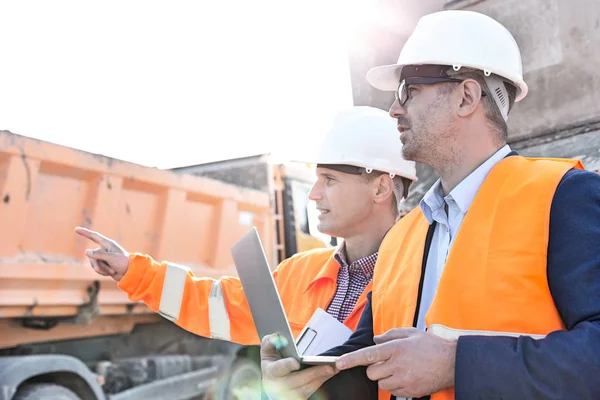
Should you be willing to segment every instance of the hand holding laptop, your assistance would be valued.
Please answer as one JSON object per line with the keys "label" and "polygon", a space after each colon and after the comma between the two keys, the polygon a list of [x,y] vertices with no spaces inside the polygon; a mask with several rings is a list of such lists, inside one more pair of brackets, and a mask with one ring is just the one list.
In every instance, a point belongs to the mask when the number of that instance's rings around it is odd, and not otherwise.
{"label": "hand holding laptop", "polygon": [[277,348],[276,344],[281,340],[281,336],[277,334],[273,334],[264,337],[261,346],[261,367],[263,375],[263,387],[268,396],[271,400],[288,399],[306,399],[312,395],[323,383],[335,375],[338,371],[334,366],[328,365],[322,365],[310,367],[299,371],[301,366],[297,359],[293,357],[283,358]]}
{"label": "hand holding laptop", "polygon": [[[263,374],[263,388],[271,400],[308,398],[326,381],[336,374],[335,362],[339,357],[312,355],[304,355],[305,351],[314,354],[329,346],[334,346],[330,340],[344,341],[352,332],[344,326],[336,326],[325,312],[318,309],[301,334],[298,344],[293,336],[257,230],[253,228],[232,247],[231,251],[259,336],[263,338],[261,346],[261,367]],[[301,365],[317,365],[302,370]],[[327,334],[333,335],[327,339]],[[302,353],[298,348],[300,344]]]}
{"label": "hand holding laptop", "polygon": [[[298,350],[297,344],[290,327],[274,280],[257,230],[254,226],[250,231],[237,241],[231,249],[232,256],[250,308],[259,336],[263,338],[277,332],[287,343],[278,350],[283,357],[291,357],[299,363],[310,365],[334,364],[339,357],[311,355],[302,355]],[[339,337],[343,341],[347,337]]]}

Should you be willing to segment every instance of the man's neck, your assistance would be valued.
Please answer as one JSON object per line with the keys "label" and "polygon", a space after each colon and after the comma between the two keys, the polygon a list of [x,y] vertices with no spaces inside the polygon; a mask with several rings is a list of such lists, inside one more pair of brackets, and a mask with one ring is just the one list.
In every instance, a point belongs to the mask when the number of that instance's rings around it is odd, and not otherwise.
{"label": "man's neck", "polygon": [[378,251],[381,242],[388,231],[394,224],[394,220],[389,220],[375,225],[368,229],[363,233],[350,237],[344,238],[346,258],[349,264],[368,256]]}
{"label": "man's neck", "polygon": [[484,149],[480,148],[475,151],[466,151],[450,164],[436,169],[439,175],[444,195],[448,195],[455,187],[493,155],[505,145],[503,144],[497,144],[493,146],[488,146]]}

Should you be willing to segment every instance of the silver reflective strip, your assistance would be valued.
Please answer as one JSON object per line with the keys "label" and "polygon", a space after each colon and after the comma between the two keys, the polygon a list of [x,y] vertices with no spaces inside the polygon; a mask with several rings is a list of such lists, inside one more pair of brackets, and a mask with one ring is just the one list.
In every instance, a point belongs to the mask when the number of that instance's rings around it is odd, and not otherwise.
{"label": "silver reflective strip", "polygon": [[188,267],[168,263],[165,275],[159,308],[159,314],[172,321],[177,321],[179,317],[182,300],[183,299],[185,283],[187,275],[190,270]]}
{"label": "silver reflective strip", "polygon": [[543,339],[547,335],[535,334],[531,334],[511,332],[484,331],[474,330],[461,330],[450,328],[438,324],[434,324],[429,327],[428,331],[433,334],[444,339],[449,340],[458,340],[459,337],[467,335],[472,336],[506,336],[513,337],[528,336],[534,339]]}
{"label": "silver reflective strip", "polygon": [[215,280],[212,285],[211,292],[208,299],[209,311],[209,319],[211,338],[219,339],[228,341],[231,340],[230,322],[221,285],[220,280]]}

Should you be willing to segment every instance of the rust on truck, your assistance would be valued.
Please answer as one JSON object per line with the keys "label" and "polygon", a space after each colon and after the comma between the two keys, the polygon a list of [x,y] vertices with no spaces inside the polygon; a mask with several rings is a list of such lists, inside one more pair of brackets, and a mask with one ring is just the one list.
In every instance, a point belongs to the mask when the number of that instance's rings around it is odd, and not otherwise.
{"label": "rust on truck", "polygon": [[95,245],[74,233],[75,226],[82,226],[99,231],[116,240],[130,251],[146,253],[158,260],[167,260],[189,266],[197,275],[217,278],[224,275],[237,275],[230,254],[230,246],[253,226],[257,227],[264,242],[267,255],[272,265],[276,265],[273,215],[269,193],[239,187],[213,179],[151,168],[1,131],[0,138],[0,287],[0,349],[26,343],[127,332],[137,323],[160,319],[141,303],[131,303],[111,278],[97,275],[91,268],[84,252]]}

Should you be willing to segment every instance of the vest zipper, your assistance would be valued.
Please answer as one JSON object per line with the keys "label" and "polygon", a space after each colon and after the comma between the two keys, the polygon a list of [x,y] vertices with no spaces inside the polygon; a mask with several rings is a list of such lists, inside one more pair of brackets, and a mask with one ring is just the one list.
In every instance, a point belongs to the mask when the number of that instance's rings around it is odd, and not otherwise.
{"label": "vest zipper", "polygon": [[415,312],[413,320],[413,327],[417,328],[418,321],[418,317],[420,312],[420,308],[426,268],[429,250],[430,250],[432,240],[436,225],[436,222],[434,221],[429,228],[427,233],[422,263],[421,274],[419,283],[418,294]]}

